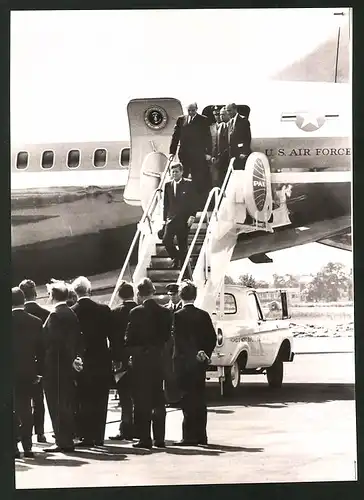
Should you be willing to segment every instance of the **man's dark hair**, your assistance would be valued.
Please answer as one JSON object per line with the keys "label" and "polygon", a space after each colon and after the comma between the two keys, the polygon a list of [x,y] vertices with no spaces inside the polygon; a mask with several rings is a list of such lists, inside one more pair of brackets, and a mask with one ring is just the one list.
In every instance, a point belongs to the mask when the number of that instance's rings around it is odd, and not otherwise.
{"label": "man's dark hair", "polygon": [[120,299],[124,300],[133,299],[134,297],[134,290],[133,286],[129,283],[125,281],[123,281],[120,286],[118,290],[118,295]]}
{"label": "man's dark hair", "polygon": [[19,285],[19,287],[22,291],[26,300],[31,300],[35,298],[36,296],[36,287],[35,282],[29,279],[24,279]]}
{"label": "man's dark hair", "polygon": [[22,306],[24,305],[25,299],[23,291],[18,287],[13,287],[12,290],[12,306],[16,307],[17,306]]}
{"label": "man's dark hair", "polygon": [[57,282],[55,283],[50,284],[52,285],[48,285],[49,292],[52,300],[59,302],[63,302],[68,300],[69,293],[68,289],[65,283],[61,282]]}
{"label": "man's dark hair", "polygon": [[145,297],[147,297],[154,294],[155,290],[154,286],[152,282],[149,278],[144,278],[137,286],[138,291],[140,296]]}
{"label": "man's dark hair", "polygon": [[196,299],[197,293],[197,287],[194,285],[192,281],[186,280],[181,284],[181,285],[179,293],[180,294],[180,298],[185,301],[192,301]]}
{"label": "man's dark hair", "polygon": [[178,168],[182,171],[183,171],[183,167],[181,163],[174,163],[176,164],[172,164],[170,167],[171,170],[177,168]]}

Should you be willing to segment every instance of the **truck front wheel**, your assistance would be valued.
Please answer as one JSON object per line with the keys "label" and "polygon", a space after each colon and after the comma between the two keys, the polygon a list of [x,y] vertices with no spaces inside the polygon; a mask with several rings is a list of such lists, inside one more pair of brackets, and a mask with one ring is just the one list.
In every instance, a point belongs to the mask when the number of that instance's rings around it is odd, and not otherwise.
{"label": "truck front wheel", "polygon": [[283,361],[277,358],[271,367],[267,368],[266,370],[267,374],[267,378],[269,387],[274,388],[281,388],[282,386],[284,370],[283,369]]}
{"label": "truck front wheel", "polygon": [[240,369],[238,361],[235,361],[231,367],[225,367],[225,378],[223,386],[224,395],[229,395],[235,393],[238,389],[240,385]]}

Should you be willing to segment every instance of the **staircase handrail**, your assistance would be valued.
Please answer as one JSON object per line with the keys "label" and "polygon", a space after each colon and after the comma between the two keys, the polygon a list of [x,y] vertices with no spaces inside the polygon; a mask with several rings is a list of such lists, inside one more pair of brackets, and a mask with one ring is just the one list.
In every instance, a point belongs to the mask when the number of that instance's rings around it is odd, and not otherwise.
{"label": "staircase handrail", "polygon": [[139,237],[141,233],[141,228],[146,219],[150,217],[152,210],[153,204],[156,198],[163,190],[164,183],[172,161],[172,158],[169,158],[166,166],[163,172],[158,188],[155,189],[146,209],[138,225],[137,229],[122,267],[113,293],[109,302],[109,308],[114,301],[119,287],[122,281],[125,272],[130,260],[131,256]]}
{"label": "staircase handrail", "polygon": [[194,246],[196,242],[202,226],[204,220],[207,214],[209,206],[214,195],[216,197],[215,206],[218,199],[218,194],[221,188],[215,187],[210,191],[206,202],[197,227],[195,235],[191,243],[179,275],[177,282],[179,285],[183,279],[184,273],[185,273],[191,257]]}
{"label": "staircase handrail", "polygon": [[[201,215],[199,223],[197,228],[196,233],[192,241],[187,254],[177,281],[178,285],[182,281],[191,257],[194,246],[197,240],[198,235],[200,231],[210,203],[213,195],[217,197],[214,208],[212,212],[211,219],[214,217],[217,219],[217,214],[223,198],[225,194],[226,188],[232,172],[234,171],[234,166],[233,168],[235,158],[231,158],[223,183],[221,188],[215,187],[210,192],[203,211]],[[207,230],[206,237],[209,235]]]}
{"label": "staircase handrail", "polygon": [[212,213],[211,218],[214,216],[217,217],[217,213],[220,206],[226,190],[231,174],[234,170],[234,163],[235,157],[231,158],[223,183],[220,189],[220,194],[217,202]]}

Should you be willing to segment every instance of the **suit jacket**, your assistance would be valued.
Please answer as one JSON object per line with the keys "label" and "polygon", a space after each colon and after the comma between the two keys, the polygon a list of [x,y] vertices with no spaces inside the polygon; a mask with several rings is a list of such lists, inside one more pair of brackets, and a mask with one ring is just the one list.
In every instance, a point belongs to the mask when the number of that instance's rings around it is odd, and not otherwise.
{"label": "suit jacket", "polygon": [[240,154],[250,155],[251,149],[250,150],[251,143],[251,135],[250,124],[248,119],[238,114],[236,118],[235,126],[232,123],[232,119],[228,124],[228,132],[229,154],[230,158],[234,157],[238,158]]}
{"label": "suit jacket", "polygon": [[196,213],[196,195],[191,180],[182,178],[180,182],[177,184],[176,197],[174,194],[174,181],[170,181],[165,184],[164,191],[163,220],[178,218],[182,222],[186,222],[188,218]]}
{"label": "suit jacket", "polygon": [[12,310],[12,328],[14,352],[15,382],[31,384],[35,379],[37,375],[43,375],[43,367],[44,353],[42,339],[42,324],[41,320],[23,310]]}
{"label": "suit jacket", "polygon": [[50,313],[48,310],[42,307],[38,304],[37,303],[32,301],[33,302],[26,302],[24,306],[24,310],[30,314],[38,318],[44,323],[48,317]]}
{"label": "suit jacket", "polygon": [[129,320],[129,312],[138,305],[133,301],[128,301],[111,311],[113,322],[113,330],[112,335],[111,348],[112,360],[117,362],[121,362],[124,364],[128,362],[127,355],[125,345],[125,338],[126,330]]}
{"label": "suit jacket", "polygon": [[201,349],[210,357],[216,344],[216,334],[210,316],[207,312],[192,305],[187,305],[174,314],[174,357],[177,374],[183,379],[184,376],[200,376],[205,372],[206,365],[196,360],[196,355]]}
{"label": "suit jacket", "polygon": [[170,146],[170,154],[175,154],[179,143],[180,147],[178,155],[181,161],[203,158],[206,153],[211,149],[211,136],[207,118],[204,115],[196,114],[191,123],[188,123],[188,115],[184,115],[177,118],[176,124],[172,136]]}
{"label": "suit jacket", "polygon": [[177,305],[176,310],[174,310],[174,304],[171,302],[168,303],[165,307],[172,312],[176,312],[182,309],[182,301],[180,301]]}
{"label": "suit jacket", "polygon": [[110,374],[111,370],[111,354],[108,345],[107,340],[112,341],[113,323],[110,308],[106,305],[97,303],[90,298],[83,298],[75,304],[71,308],[77,317],[82,331],[83,349],[83,365],[82,376],[89,376],[87,375],[97,376],[105,373]]}
{"label": "suit jacket", "polygon": [[125,342],[128,349],[132,352],[151,352],[156,349],[162,351],[171,334],[172,318],[170,312],[164,307],[158,304],[154,299],[150,299],[130,311],[129,316],[129,322],[126,329]]}
{"label": "suit jacket", "polygon": [[43,327],[45,346],[45,360],[44,375],[46,380],[58,383],[59,380],[70,381],[74,380],[76,373],[72,366],[74,359],[78,356],[82,356],[82,340],[80,324],[74,312],[65,304],[59,304],[50,314]]}

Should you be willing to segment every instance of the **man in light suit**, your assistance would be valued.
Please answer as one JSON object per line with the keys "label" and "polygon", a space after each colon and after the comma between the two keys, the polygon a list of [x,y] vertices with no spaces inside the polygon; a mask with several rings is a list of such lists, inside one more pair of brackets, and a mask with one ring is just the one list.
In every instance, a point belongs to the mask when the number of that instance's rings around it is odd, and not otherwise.
{"label": "man in light suit", "polygon": [[170,145],[170,158],[173,159],[177,151],[178,143],[180,147],[178,154],[179,159],[183,166],[183,174],[186,179],[190,174],[196,190],[199,196],[199,209],[202,209],[210,188],[210,181],[207,161],[211,159],[208,154],[211,149],[211,136],[207,118],[203,115],[197,113],[198,108],[196,103],[190,103],[187,108],[187,115],[180,116],[177,119]]}
{"label": "man in light suit", "polygon": [[211,158],[210,164],[212,183],[213,187],[221,187],[225,177],[228,166],[228,130],[226,124],[222,119],[218,106],[214,106],[213,111],[215,122],[210,126],[212,141],[212,146],[210,154]]}
{"label": "man in light suit", "polygon": [[91,299],[91,283],[86,277],[80,276],[72,283],[72,287],[77,295],[77,303],[71,308],[78,318],[83,336],[84,355],[83,360],[83,367],[78,386],[80,398],[80,427],[82,431],[82,440],[75,446],[80,447],[98,446],[103,445],[107,414],[109,392],[112,382],[112,361],[108,343],[112,341],[113,326],[110,308],[106,305],[97,303]]}
{"label": "man in light suit", "polygon": [[[166,183],[164,189],[164,199],[163,218],[165,222],[165,227],[163,239],[163,243],[169,256],[172,260],[172,268],[178,269],[182,266],[187,253],[188,243],[188,235],[189,229],[194,221],[196,210],[196,196],[191,181],[182,177],[182,173],[183,169],[181,164],[173,164],[170,168],[171,181]],[[174,237],[177,236],[178,251],[174,244]]]}
{"label": "man in light suit", "polygon": [[229,159],[235,157],[234,169],[239,170],[244,170],[247,158],[251,152],[251,133],[249,120],[238,113],[236,103],[230,103],[225,107],[230,118],[228,125]]}
{"label": "man in light suit", "polygon": [[[34,431],[37,436],[37,442],[42,443],[46,443],[47,441],[44,432],[44,419],[45,415],[44,398],[44,392],[42,380],[38,383],[33,385],[32,404],[32,410]],[[43,325],[49,315],[49,311],[41,306],[36,302],[37,294],[35,282],[29,279],[25,279],[19,284],[19,288],[23,291],[25,299],[24,310],[41,320]]]}

